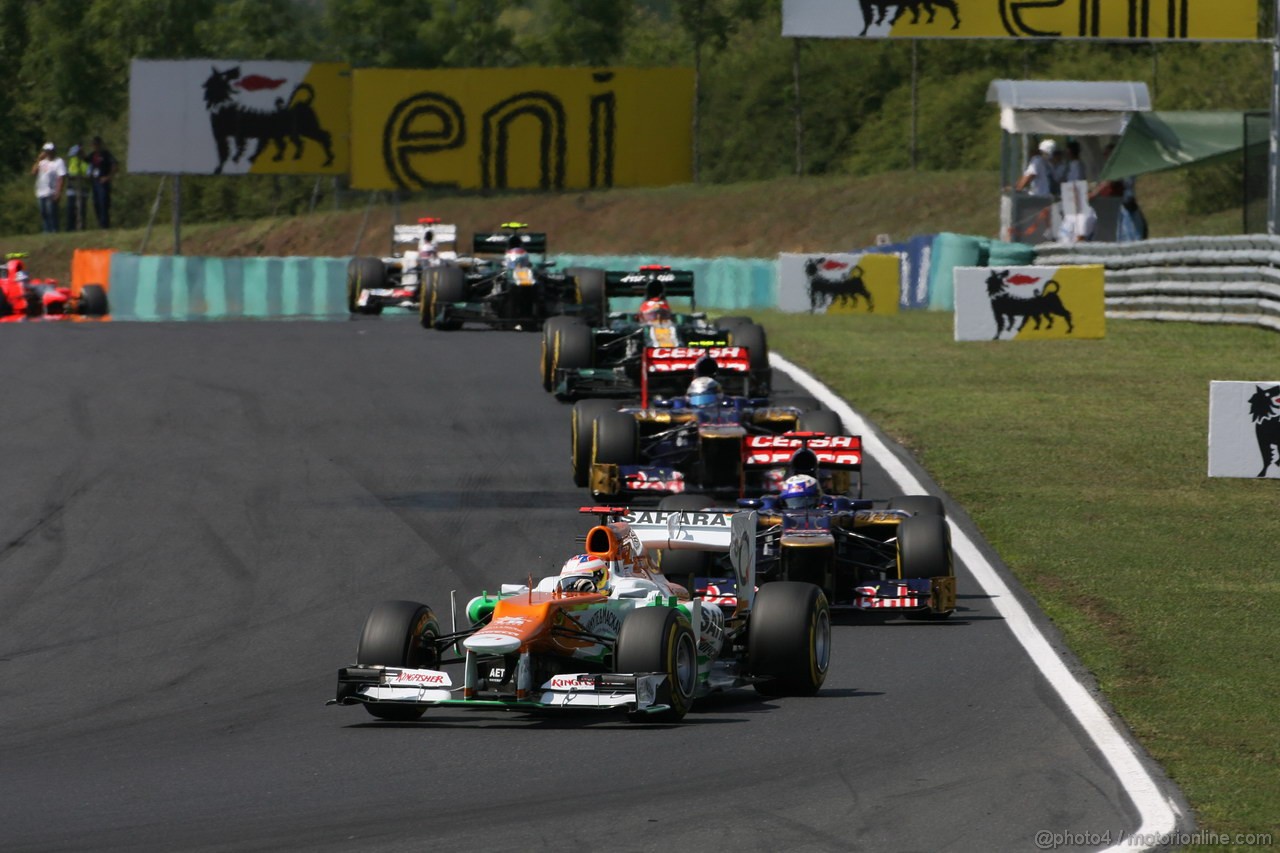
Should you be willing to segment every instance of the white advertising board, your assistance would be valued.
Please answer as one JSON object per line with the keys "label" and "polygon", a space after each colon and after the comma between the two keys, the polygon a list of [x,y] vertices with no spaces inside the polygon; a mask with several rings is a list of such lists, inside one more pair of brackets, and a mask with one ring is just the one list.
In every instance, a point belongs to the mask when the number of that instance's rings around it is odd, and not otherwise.
{"label": "white advertising board", "polygon": [[1280,381],[1253,382],[1245,381],[1211,381],[1210,386],[1208,472],[1210,477],[1268,478],[1280,480]]}

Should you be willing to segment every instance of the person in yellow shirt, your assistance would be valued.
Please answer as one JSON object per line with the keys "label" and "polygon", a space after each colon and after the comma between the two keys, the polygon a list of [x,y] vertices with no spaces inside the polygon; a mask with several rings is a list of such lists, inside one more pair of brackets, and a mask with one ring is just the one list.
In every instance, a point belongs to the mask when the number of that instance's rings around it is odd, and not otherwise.
{"label": "person in yellow shirt", "polygon": [[79,144],[70,146],[66,163],[67,170],[65,195],[68,202],[66,227],[67,231],[84,230],[86,226],[86,215],[87,199],[91,189],[89,182],[90,167],[88,161],[82,157],[82,150]]}

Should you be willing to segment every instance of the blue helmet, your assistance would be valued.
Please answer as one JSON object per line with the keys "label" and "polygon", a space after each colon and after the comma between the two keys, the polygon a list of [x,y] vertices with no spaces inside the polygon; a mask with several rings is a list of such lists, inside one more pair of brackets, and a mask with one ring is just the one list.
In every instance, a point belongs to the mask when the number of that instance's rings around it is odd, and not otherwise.
{"label": "blue helmet", "polygon": [[816,478],[806,474],[798,474],[787,479],[783,484],[780,497],[785,507],[789,509],[803,509],[816,507],[822,494],[820,486]]}
{"label": "blue helmet", "polygon": [[711,377],[700,376],[692,381],[688,389],[687,395],[689,403],[693,407],[698,408],[718,405],[724,399],[724,393],[719,383]]}

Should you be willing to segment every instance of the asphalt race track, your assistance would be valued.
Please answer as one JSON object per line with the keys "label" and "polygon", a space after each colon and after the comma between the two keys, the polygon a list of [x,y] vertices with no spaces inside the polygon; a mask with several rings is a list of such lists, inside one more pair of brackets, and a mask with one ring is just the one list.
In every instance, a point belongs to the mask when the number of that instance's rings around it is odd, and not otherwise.
{"label": "asphalt race track", "polygon": [[[8,368],[0,424],[0,849],[6,851],[213,850],[741,850],[1029,850],[1038,831],[1117,834],[1138,824],[1122,788],[961,568],[961,612],[944,624],[850,618],[835,627],[832,670],[819,696],[767,701],[745,690],[701,703],[679,726],[637,725],[613,717],[524,715],[435,709],[413,724],[378,723],[359,707],[329,707],[339,666],[353,662],[358,631],[373,602],[417,598],[447,615],[454,588],[462,604],[479,590],[556,572],[593,519],[574,512],[586,499],[569,477],[569,409],[543,392],[537,378],[538,334],[424,331],[413,321],[386,317],[328,323],[22,324],[0,329],[0,354]],[[866,493],[889,497],[872,459]]]}

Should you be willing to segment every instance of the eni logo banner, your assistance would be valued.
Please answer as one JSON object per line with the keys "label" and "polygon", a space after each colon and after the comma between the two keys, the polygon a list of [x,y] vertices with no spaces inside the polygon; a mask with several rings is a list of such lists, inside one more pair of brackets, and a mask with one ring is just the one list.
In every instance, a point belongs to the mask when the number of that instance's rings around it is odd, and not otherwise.
{"label": "eni logo banner", "polygon": [[135,60],[131,61],[128,168],[131,173],[200,174],[346,174],[349,163],[350,68],[347,64],[221,59],[185,60]]}
{"label": "eni logo banner", "polygon": [[1208,473],[1210,477],[1232,477],[1280,479],[1280,381],[1218,381],[1210,382],[1209,431],[1209,456]]}
{"label": "eni logo banner", "polygon": [[783,0],[783,35],[791,37],[885,38],[1009,38],[1174,41],[1255,40],[1258,36],[1258,0],[902,0]]}
{"label": "eni logo banner", "polygon": [[901,286],[901,260],[898,255],[873,253],[863,254],[828,253],[824,254],[780,254],[778,261],[778,309],[785,312],[897,314],[899,309]]}
{"label": "eni logo banner", "polygon": [[955,315],[955,341],[1102,338],[1105,333],[1104,269],[1100,264],[1061,267],[1016,267],[998,268],[962,267],[954,270]]}
{"label": "eni logo banner", "polygon": [[448,187],[472,189],[575,189],[676,184],[691,181],[691,134],[693,78],[692,69],[514,68],[510,69],[356,70],[353,76],[352,186],[361,189]]}

